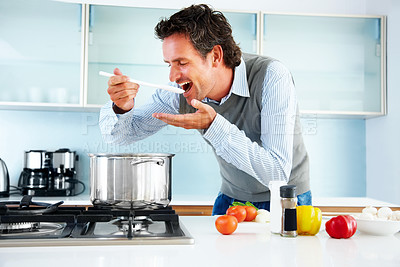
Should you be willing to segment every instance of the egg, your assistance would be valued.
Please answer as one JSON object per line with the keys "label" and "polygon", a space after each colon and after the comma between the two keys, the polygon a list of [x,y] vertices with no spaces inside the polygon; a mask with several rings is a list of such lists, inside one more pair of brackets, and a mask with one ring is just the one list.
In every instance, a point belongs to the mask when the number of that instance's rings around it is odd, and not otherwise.
{"label": "egg", "polygon": [[269,214],[269,211],[264,209],[258,209],[257,211],[257,215],[258,214],[264,213]]}
{"label": "egg", "polygon": [[393,212],[392,211],[389,207],[381,207],[378,211],[378,218],[383,219],[390,219],[392,215]]}
{"label": "egg", "polygon": [[371,216],[376,216],[378,211],[377,210],[375,207],[369,206],[367,207],[365,207],[362,211],[362,213],[367,213],[373,215]]}
{"label": "egg", "polygon": [[267,210],[267,212],[262,212],[257,215],[254,221],[258,223],[265,223],[270,221],[270,214]]}
{"label": "egg", "polygon": [[394,221],[400,221],[400,211],[394,211],[392,214],[390,219]]}

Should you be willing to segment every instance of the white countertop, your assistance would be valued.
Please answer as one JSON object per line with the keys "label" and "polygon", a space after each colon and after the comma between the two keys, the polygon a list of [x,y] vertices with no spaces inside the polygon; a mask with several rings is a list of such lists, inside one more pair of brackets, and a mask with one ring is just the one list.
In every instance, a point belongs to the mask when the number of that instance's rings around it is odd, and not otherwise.
{"label": "white countertop", "polygon": [[372,236],[357,232],[351,239],[334,239],[329,237],[323,229],[317,236],[299,236],[295,238],[286,238],[270,233],[269,224],[241,223],[234,234],[226,236],[222,235],[216,231],[214,224],[215,217],[202,216],[198,217],[182,216],[181,221],[195,239],[195,245],[152,245],[120,246],[84,246],[78,247],[0,248],[0,266],[7,267],[27,266],[38,267],[55,266],[59,267],[98,266],[130,266],[159,267],[172,266],[176,267],[185,266],[271,266],[275,267],[284,266],[310,267],[330,266],[350,267],[364,266],[375,266],[396,267],[400,266],[400,233],[388,236]]}

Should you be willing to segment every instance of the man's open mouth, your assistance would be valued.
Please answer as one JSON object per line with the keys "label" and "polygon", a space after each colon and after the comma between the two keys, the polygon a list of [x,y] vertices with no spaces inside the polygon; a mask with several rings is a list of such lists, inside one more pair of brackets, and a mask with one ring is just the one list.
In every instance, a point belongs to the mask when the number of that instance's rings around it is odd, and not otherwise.
{"label": "man's open mouth", "polygon": [[193,84],[193,83],[188,81],[188,82],[181,83],[179,84],[182,89],[186,92],[190,90]]}

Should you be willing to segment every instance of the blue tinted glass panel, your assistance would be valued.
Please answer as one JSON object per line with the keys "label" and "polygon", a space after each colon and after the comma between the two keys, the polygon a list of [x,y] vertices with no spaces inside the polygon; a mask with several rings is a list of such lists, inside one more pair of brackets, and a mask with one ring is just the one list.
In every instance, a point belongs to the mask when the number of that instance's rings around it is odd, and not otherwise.
{"label": "blue tinted glass panel", "polygon": [[224,12],[224,14],[228,20],[232,27],[233,36],[236,42],[239,46],[243,52],[252,53],[254,54],[257,53],[257,15],[254,13],[242,13],[228,12]]}
{"label": "blue tinted glass panel", "polygon": [[[88,72],[88,104],[104,104],[109,98],[107,92],[107,78],[98,76],[98,71],[101,70],[112,73],[115,67],[120,68],[123,73],[136,79],[156,83],[166,84],[169,80],[169,70],[167,65],[163,60],[161,41],[156,38],[154,34],[154,27],[162,17],[169,17],[176,10],[101,6],[91,6],[90,17],[89,42],[88,55],[89,61]],[[155,90],[151,88],[143,87],[143,94],[138,94],[137,103],[142,104]]]}
{"label": "blue tinted glass panel", "polygon": [[277,58],[289,67],[294,77],[298,92],[301,110],[341,111],[381,112],[381,47],[380,18],[303,16],[289,15],[268,15],[264,15],[263,54]]}
{"label": "blue tinted glass panel", "polygon": [[23,102],[58,103],[79,104],[80,96],[80,71],[81,49],[81,4],[70,4],[45,0],[26,1],[20,0],[0,1],[0,78],[2,85],[0,92],[0,101],[13,102]]}

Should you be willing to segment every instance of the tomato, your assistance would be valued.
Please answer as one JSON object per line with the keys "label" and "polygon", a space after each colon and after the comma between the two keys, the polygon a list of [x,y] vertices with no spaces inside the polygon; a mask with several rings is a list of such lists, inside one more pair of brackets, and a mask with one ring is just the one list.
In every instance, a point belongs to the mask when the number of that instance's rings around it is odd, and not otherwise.
{"label": "tomato", "polygon": [[246,217],[246,210],[244,206],[233,206],[227,209],[229,210],[226,211],[226,215],[231,215],[236,217],[239,223],[244,221]]}
{"label": "tomato", "polygon": [[245,221],[252,221],[256,218],[257,214],[257,209],[255,207],[251,206],[244,206],[246,211],[246,216]]}
{"label": "tomato", "polygon": [[235,216],[229,215],[223,215],[219,217],[218,217],[215,222],[216,229],[222,234],[227,235],[231,234],[236,230],[238,225],[238,221]]}
{"label": "tomato", "polygon": [[340,215],[330,219],[325,223],[325,227],[326,231],[331,237],[339,239],[342,238],[349,238],[353,236],[357,229],[357,223],[355,219],[351,216],[349,215]]}

